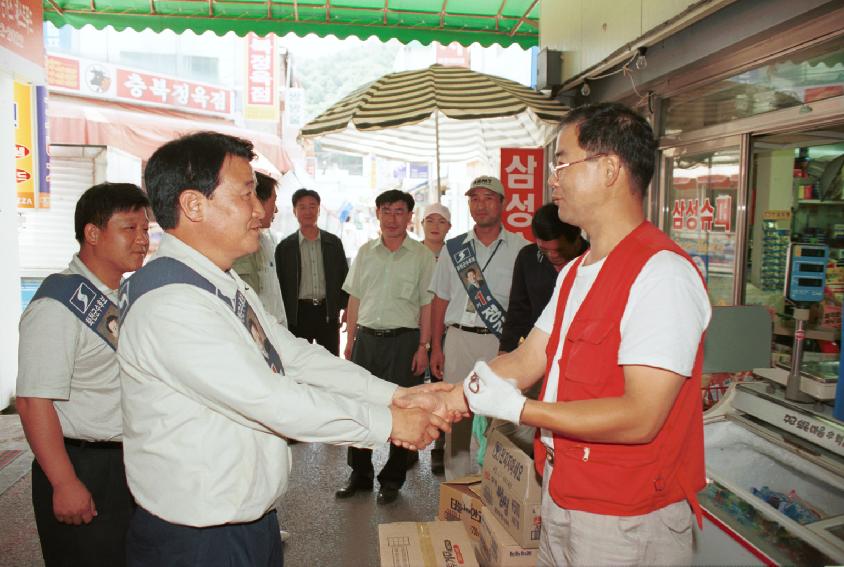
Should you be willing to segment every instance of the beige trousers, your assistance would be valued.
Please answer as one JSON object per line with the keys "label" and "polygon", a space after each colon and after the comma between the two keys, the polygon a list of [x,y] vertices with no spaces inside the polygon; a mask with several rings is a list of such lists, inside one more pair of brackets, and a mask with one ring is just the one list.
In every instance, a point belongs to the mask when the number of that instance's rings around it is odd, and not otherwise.
{"label": "beige trousers", "polygon": [[[448,327],[443,347],[444,359],[444,382],[461,385],[478,360],[489,361],[498,354],[499,341],[494,334],[480,334],[468,332],[454,327]],[[452,480],[466,475],[478,473],[479,469],[477,462],[477,444],[472,442],[471,435],[472,418],[468,418],[453,424],[451,433],[445,435],[444,467],[446,480]]]}
{"label": "beige trousers", "polygon": [[610,516],[560,508],[548,494],[548,483],[553,465],[546,463],[544,472],[541,511],[542,524],[537,566],[548,567],[577,566],[632,565],[678,566],[691,564],[693,547],[692,510],[686,501],[677,502],[645,515],[633,516]]}

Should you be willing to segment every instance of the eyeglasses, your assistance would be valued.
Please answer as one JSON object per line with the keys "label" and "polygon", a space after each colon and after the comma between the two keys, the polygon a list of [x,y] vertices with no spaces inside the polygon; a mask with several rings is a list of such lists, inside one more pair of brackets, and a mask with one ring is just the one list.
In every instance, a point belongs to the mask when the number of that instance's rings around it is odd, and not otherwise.
{"label": "eyeglasses", "polygon": [[399,208],[393,209],[385,207],[379,209],[381,216],[400,216],[408,214],[409,211],[405,208]]}
{"label": "eyeglasses", "polygon": [[549,181],[555,180],[558,178],[560,171],[577,164],[606,156],[606,153],[598,153],[583,159],[555,165],[553,162],[549,162],[550,173],[549,177]]}

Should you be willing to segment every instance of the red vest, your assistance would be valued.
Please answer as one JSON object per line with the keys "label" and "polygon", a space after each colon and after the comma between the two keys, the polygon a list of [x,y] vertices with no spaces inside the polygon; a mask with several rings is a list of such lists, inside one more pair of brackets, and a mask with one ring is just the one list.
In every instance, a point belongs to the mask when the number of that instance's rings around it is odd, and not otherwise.
{"label": "red vest", "polygon": [[[702,518],[695,494],[705,486],[701,384],[703,342],[701,338],[691,378],[686,379],[662,428],[651,442],[637,445],[585,442],[554,434],[555,460],[548,492],[560,507],[607,515],[625,516],[645,514],[684,499],[689,501],[700,523]],[[620,325],[631,287],[643,267],[652,256],[662,250],[672,251],[692,262],[688,255],[666,235],[649,222],[644,222],[623,239],[608,255],[600,272],[569,327],[559,365],[559,378],[557,400],[563,402],[623,395],[625,385],[623,367],[618,364],[618,352],[621,340]],[[554,329],[547,346],[547,363],[542,398],[547,387],[549,373],[560,338],[564,310],[582,255],[570,269],[563,281],[556,310]],[[543,473],[546,451],[537,431],[535,443],[535,460],[538,473]]]}

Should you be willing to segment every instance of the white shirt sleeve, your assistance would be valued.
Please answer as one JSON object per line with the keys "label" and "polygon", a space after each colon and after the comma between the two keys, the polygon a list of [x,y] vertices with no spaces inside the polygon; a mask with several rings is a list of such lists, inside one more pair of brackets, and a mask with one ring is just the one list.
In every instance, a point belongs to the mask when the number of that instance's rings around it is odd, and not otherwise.
{"label": "white shirt sleeve", "polygon": [[563,279],[570,269],[573,262],[569,262],[558,274],[553,292],[551,297],[534,325],[535,327],[549,335],[553,333],[554,321],[561,287]]}
{"label": "white shirt sleeve", "polygon": [[20,334],[18,353],[18,370],[16,394],[21,397],[31,397],[62,400],[70,399],[71,383],[78,349],[80,325],[77,318],[63,305],[54,299],[44,298],[31,303],[22,315],[19,328]]}
{"label": "white shirt sleeve", "polygon": [[441,299],[448,301],[452,300],[451,279],[451,272],[454,268],[447,250],[444,245],[436,264],[431,281],[430,290],[432,292]]}
{"label": "white shirt sleeve", "polygon": [[[216,305],[220,300],[200,289],[187,290],[181,285],[172,285],[154,291],[139,299],[124,323],[128,328],[121,338],[120,352],[121,364],[133,365],[133,357],[140,356],[146,358],[141,366],[149,370],[153,376],[180,394],[244,426],[261,431],[269,431],[304,441],[377,446],[389,437],[392,423],[389,408],[383,403],[388,387],[377,394],[375,383],[359,368],[332,355],[320,347],[296,339],[285,329],[277,325],[273,327],[274,342],[287,375],[274,374],[268,367],[246,329],[223,307]],[[141,319],[156,323],[132,327]],[[371,395],[378,404],[361,401]],[[129,337],[138,344],[124,344]]]}
{"label": "white shirt sleeve", "polygon": [[686,377],[691,375],[701,336],[708,325],[711,314],[710,302],[700,276],[690,262],[671,251],[663,251],[654,255],[645,265],[631,288],[629,299],[621,323],[621,342],[619,350],[619,365],[644,365],[664,369]]}

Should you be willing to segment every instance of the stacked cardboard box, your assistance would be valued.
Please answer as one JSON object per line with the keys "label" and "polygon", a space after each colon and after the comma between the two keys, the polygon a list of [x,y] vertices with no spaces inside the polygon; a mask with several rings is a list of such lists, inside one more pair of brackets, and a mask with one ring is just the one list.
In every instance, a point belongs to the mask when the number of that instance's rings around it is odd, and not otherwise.
{"label": "stacked cardboard box", "polygon": [[535,567],[538,556],[538,549],[521,547],[507,531],[504,527],[485,506],[481,518],[480,539],[478,549],[478,559],[481,567]]}
{"label": "stacked cardboard box", "polygon": [[480,495],[481,475],[472,475],[441,483],[440,488],[439,507],[437,519],[447,521],[462,521],[465,526],[470,537],[474,543],[478,543],[480,535],[480,529],[482,501]]}
{"label": "stacked cardboard box", "polygon": [[401,522],[379,525],[380,567],[478,567],[472,543],[462,522],[435,522]]}
{"label": "stacked cardboard box", "polygon": [[530,456],[516,446],[507,436],[509,425],[493,430],[489,435],[482,474],[481,494],[485,507],[482,517],[487,515],[486,510],[490,511],[506,530],[521,547],[529,549],[537,548],[539,544],[540,530],[541,484]]}

